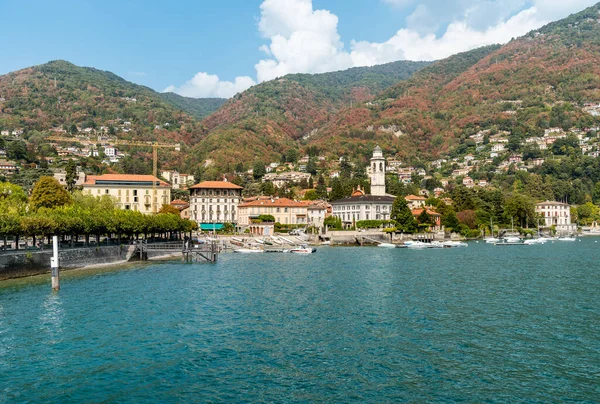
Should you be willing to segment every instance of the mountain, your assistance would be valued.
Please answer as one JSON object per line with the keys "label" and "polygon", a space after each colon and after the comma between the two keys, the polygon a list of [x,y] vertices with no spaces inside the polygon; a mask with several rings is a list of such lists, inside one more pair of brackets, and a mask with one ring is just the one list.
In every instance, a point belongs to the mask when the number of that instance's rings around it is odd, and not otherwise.
{"label": "mountain", "polygon": [[0,111],[0,128],[11,129],[22,129],[28,132],[55,129],[63,129],[72,133],[87,128],[112,127],[111,131],[122,126],[123,122],[131,122],[131,130],[115,133],[120,139],[132,139],[190,143],[198,141],[203,131],[198,121],[171,104],[160,94],[149,88],[129,82],[112,73],[88,67],[79,67],[65,61],[59,60],[28,68],[0,76]]}
{"label": "mountain", "polygon": [[190,165],[200,164],[206,160],[227,171],[235,164],[239,162],[251,163],[257,159],[266,160],[277,159],[290,148],[298,148],[298,143],[301,139],[308,140],[313,135],[341,110],[372,99],[379,93],[390,85],[409,78],[418,70],[428,65],[428,62],[400,61],[379,66],[354,68],[343,71],[319,74],[292,74],[257,85],[233,97],[218,110],[202,121],[208,131],[207,136],[195,147],[190,157]]}
{"label": "mountain", "polygon": [[206,117],[220,108],[227,100],[223,98],[193,98],[181,96],[175,93],[167,92],[159,95],[167,102],[178,109],[200,120]]}
{"label": "mountain", "polygon": [[341,112],[312,140],[315,145],[343,152],[372,148],[375,141],[390,152],[407,161],[444,157],[451,153],[465,152],[469,146],[468,137],[482,130],[505,131],[511,134],[515,144],[529,137],[542,134],[550,127],[559,127],[565,130],[573,126],[584,128],[598,125],[598,118],[583,111],[584,106],[600,102],[600,3],[583,11],[529,33],[502,46],[490,46],[452,56],[419,71],[411,78],[387,89],[368,105]]}

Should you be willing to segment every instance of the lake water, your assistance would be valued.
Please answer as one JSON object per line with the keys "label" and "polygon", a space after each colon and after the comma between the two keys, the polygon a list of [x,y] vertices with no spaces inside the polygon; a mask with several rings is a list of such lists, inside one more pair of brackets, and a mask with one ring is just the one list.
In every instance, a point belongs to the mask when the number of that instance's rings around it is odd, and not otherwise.
{"label": "lake water", "polygon": [[51,293],[49,276],[0,282],[0,402],[240,402],[282,401],[389,402],[395,401],[432,402],[542,402],[563,401],[598,402],[600,398],[600,239],[522,247],[501,247],[471,243],[469,248],[413,251],[404,249],[356,248],[321,248],[309,257],[289,254],[221,255],[218,264],[191,264],[170,263],[135,265],[126,268],[63,272],[60,293]]}

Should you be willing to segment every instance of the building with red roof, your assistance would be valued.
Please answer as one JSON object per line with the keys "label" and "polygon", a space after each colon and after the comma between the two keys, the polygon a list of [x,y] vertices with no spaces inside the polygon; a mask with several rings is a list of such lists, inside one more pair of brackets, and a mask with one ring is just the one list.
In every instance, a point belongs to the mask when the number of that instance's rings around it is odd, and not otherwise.
{"label": "building with red roof", "polygon": [[274,198],[266,199],[262,198],[240,204],[238,208],[239,212],[239,225],[250,225],[252,221],[262,215],[271,215],[276,219],[274,221],[282,224],[303,225],[307,224],[308,209],[310,205],[310,201],[302,202],[295,201],[287,198]]}

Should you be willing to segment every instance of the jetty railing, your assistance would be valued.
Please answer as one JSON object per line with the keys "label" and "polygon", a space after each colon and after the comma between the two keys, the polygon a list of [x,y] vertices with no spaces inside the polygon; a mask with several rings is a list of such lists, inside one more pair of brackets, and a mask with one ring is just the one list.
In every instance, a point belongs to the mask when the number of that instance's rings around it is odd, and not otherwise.
{"label": "jetty railing", "polygon": [[166,243],[148,243],[147,240],[139,240],[136,244],[136,253],[140,255],[140,260],[148,260],[148,252],[171,253],[173,254],[181,252],[183,261],[188,262],[195,262],[204,261],[213,263],[217,261],[220,250],[217,241],[213,241],[201,244],[195,244],[188,240],[182,242]]}

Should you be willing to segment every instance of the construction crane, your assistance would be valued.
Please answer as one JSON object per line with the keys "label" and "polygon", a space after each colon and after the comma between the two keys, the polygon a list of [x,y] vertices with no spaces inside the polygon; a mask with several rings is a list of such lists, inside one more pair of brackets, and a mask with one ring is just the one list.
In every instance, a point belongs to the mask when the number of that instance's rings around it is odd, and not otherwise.
{"label": "construction crane", "polygon": [[[153,176],[158,179],[158,148],[172,148],[178,152],[182,151],[180,143],[173,144],[161,143],[149,141],[137,141],[117,140],[113,140],[109,142],[112,145],[122,145],[136,147],[152,147],[153,165]],[[84,141],[74,138],[69,138],[58,136],[50,136],[46,140],[69,142],[77,141],[82,143],[95,144],[93,141]],[[152,209],[153,213],[157,213],[157,183],[153,179],[152,184]]]}
{"label": "construction crane", "polygon": [[[127,141],[125,140],[116,140],[111,143],[117,145],[123,145],[139,147],[152,147],[153,165],[153,177],[158,179],[158,148],[174,148],[178,153],[181,149],[180,143],[174,144],[169,144],[154,142]],[[155,215],[157,212],[157,182],[153,180],[152,183],[152,210]]]}

